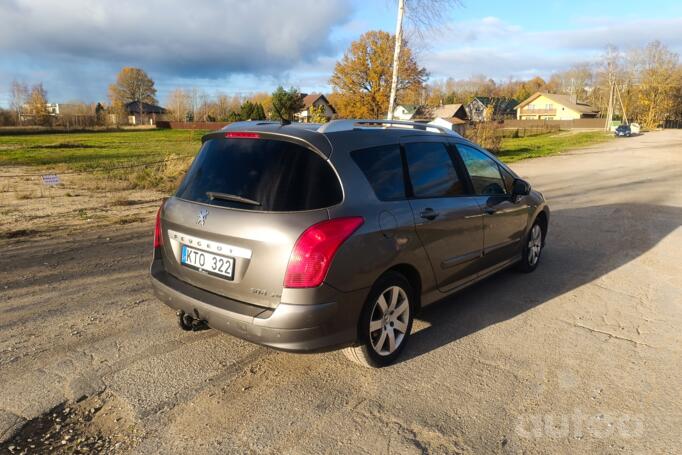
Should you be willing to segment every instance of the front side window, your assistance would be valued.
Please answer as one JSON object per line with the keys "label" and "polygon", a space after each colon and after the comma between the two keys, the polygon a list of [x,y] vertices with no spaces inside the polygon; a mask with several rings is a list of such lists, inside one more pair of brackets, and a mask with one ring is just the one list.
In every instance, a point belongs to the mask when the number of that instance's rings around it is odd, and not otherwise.
{"label": "front side window", "polygon": [[506,194],[505,184],[501,175],[498,164],[492,159],[477,149],[464,145],[457,145],[457,148],[464,164],[470,176],[475,193],[479,195],[502,195]]}
{"label": "front side window", "polygon": [[422,198],[464,195],[464,186],[456,171],[451,156],[443,143],[411,143],[405,145],[405,151],[409,174],[414,196]]}
{"label": "front side window", "polygon": [[405,198],[405,189],[403,168],[399,145],[397,144],[352,151],[351,155],[353,159],[362,171],[373,189],[378,199],[384,201],[400,200]]}
{"label": "front side window", "polygon": [[500,167],[500,170],[504,181],[504,185],[507,193],[511,195],[513,188],[513,183],[515,179],[515,178],[512,174],[502,167]]}

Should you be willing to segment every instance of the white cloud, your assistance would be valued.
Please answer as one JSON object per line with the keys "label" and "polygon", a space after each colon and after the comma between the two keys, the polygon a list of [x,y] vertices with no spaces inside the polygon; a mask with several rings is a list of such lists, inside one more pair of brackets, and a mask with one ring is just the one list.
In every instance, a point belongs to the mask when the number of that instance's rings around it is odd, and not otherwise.
{"label": "white cloud", "polygon": [[679,53],[682,49],[682,18],[654,19],[602,20],[582,23],[582,27],[562,30],[532,31],[494,17],[488,17],[474,21],[462,21],[450,24],[447,33],[436,32],[425,38],[431,43],[430,50],[422,54],[421,62],[431,73],[432,78],[437,79],[450,77],[463,78],[482,73],[497,79],[502,79],[511,76],[520,78],[538,75],[548,75],[553,72],[567,68],[576,63],[597,61],[609,43],[619,46],[623,50],[636,47],[642,47],[654,40],[660,40],[672,50]]}

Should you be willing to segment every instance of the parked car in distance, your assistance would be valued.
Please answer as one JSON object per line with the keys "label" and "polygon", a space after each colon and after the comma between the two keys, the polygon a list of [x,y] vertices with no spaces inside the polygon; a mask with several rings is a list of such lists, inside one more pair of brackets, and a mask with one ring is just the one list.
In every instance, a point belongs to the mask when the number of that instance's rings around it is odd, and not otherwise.
{"label": "parked car in distance", "polygon": [[151,277],[156,296],[176,311],[181,328],[189,330],[211,327],[252,342],[286,351],[305,352],[343,348],[347,356],[361,365],[379,367],[393,363],[407,344],[415,315],[424,307],[512,265],[527,273],[537,268],[548,231],[549,209],[542,195],[488,152],[445,128],[416,123],[380,120],[336,120],[324,125],[240,122],[204,136],[203,145],[175,194],[164,202],[157,213]]}
{"label": "parked car in distance", "polygon": [[615,133],[614,133],[616,137],[629,137],[632,135],[632,131],[630,125],[626,124],[621,124],[616,128]]}

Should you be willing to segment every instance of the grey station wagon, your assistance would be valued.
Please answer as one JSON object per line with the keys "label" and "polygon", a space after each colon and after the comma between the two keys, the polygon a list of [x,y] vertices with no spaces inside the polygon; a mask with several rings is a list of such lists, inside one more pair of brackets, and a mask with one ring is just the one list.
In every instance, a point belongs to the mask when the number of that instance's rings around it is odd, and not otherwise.
{"label": "grey station wagon", "polygon": [[380,120],[336,120],[324,125],[241,122],[204,136],[202,147],[174,196],[164,201],[157,215],[151,276],[156,296],[177,311],[180,326],[188,331],[211,327],[252,342],[287,351],[304,352],[342,348],[350,359],[367,366],[383,366],[394,362],[406,345],[415,315],[420,309],[513,264],[526,273],[536,269],[548,230],[549,210],[542,196],[491,154],[449,130],[425,124]]}

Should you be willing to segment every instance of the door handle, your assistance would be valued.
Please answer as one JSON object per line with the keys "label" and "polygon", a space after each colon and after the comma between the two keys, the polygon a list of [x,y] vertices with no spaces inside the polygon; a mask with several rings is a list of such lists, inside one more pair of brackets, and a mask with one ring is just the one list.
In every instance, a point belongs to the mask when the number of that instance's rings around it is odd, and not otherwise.
{"label": "door handle", "polygon": [[420,213],[421,218],[429,220],[433,220],[439,216],[439,212],[434,211],[432,208],[424,208]]}

